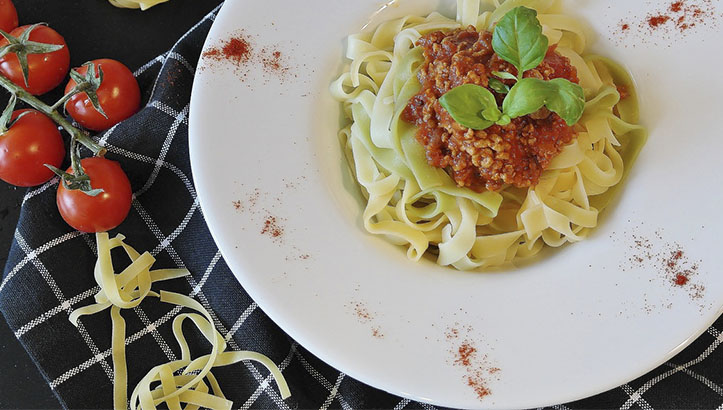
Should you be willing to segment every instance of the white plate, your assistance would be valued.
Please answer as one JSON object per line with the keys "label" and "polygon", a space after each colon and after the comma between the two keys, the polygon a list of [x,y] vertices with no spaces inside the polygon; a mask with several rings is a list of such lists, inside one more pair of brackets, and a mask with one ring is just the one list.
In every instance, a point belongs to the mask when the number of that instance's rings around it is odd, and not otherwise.
{"label": "white plate", "polygon": [[[598,230],[589,240],[551,252],[541,261],[504,274],[463,274],[428,262],[410,263],[402,250],[364,232],[360,224],[362,205],[342,158],[338,142],[339,106],[328,96],[327,87],[341,68],[345,35],[359,31],[382,5],[378,0],[341,1],[337,0],[227,0],[211,31],[205,47],[215,47],[240,29],[251,39],[257,53],[281,50],[283,65],[293,69],[282,78],[257,66],[239,70],[225,69],[216,62],[202,61],[194,83],[190,122],[190,149],[194,178],[208,225],[229,266],[252,297],[277,324],[318,357],[359,380],[398,395],[435,404],[458,407],[523,408],[567,402],[611,389],[647,372],[682,350],[722,313],[723,277],[716,272],[723,262],[720,246],[723,198],[720,182],[722,142],[720,132],[723,80],[714,69],[723,65],[720,27],[700,26],[682,38],[664,33],[647,34],[636,25],[626,37],[614,33],[623,17],[638,22],[654,7],[643,0],[610,7],[608,0],[576,2],[570,11],[583,17],[597,34],[592,49],[626,64],[638,81],[644,122],[652,133],[618,203],[606,213]],[[649,261],[630,262],[642,250],[631,248],[634,235],[652,239],[654,248],[677,242],[699,266],[690,283],[706,286],[701,298],[690,297],[691,286],[677,287]],[[408,13],[427,14],[435,9],[454,14],[453,0],[402,0],[373,17],[378,21]],[[469,372],[479,367],[492,394],[480,400],[465,381]],[[478,351],[470,368],[455,363],[454,351],[468,338]],[[269,216],[275,216],[283,234],[261,233]]]}

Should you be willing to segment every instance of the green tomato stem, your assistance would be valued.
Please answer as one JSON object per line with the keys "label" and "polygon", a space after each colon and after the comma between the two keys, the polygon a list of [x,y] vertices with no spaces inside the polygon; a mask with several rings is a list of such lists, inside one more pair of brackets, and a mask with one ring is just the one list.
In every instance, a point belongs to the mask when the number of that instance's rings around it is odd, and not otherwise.
{"label": "green tomato stem", "polygon": [[82,144],[96,155],[104,155],[107,150],[94,142],[86,133],[75,127],[64,117],[55,110],[59,107],[53,106],[49,106],[39,99],[15,84],[4,76],[0,74],[0,85],[10,92],[15,94],[18,98],[49,117],[69,133],[72,139]]}
{"label": "green tomato stem", "polygon": [[90,87],[85,82],[80,84],[76,84],[71,90],[71,91],[66,94],[57,101],[54,105],[49,108],[54,111],[59,109],[61,107],[72,97],[77,94],[88,91]]}

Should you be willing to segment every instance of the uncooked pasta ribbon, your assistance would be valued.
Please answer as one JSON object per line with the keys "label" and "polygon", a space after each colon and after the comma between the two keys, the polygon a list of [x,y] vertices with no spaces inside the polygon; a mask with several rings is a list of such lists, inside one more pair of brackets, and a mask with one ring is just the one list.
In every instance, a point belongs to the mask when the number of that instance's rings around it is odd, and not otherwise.
{"label": "uncooked pasta ribbon", "polygon": [[[248,360],[256,361],[267,368],[275,380],[284,399],[290,396],[289,388],[281,372],[271,359],[259,353],[248,351],[226,351],[227,345],[223,336],[215,329],[211,315],[201,304],[189,296],[167,291],[156,292],[150,289],[154,283],[191,275],[187,269],[167,269],[149,270],[156,260],[148,251],[141,254],[124,242],[125,238],[122,234],[111,239],[107,233],[96,233],[98,256],[94,271],[94,277],[101,289],[95,296],[95,303],[75,310],[70,314],[69,319],[77,327],[79,317],[110,309],[112,328],[111,346],[114,376],[113,401],[115,409],[128,409],[126,345],[126,325],[121,312],[139,305],[147,297],[155,297],[166,303],[186,308],[195,313],[179,313],[173,320],[173,333],[181,351],[181,359],[153,367],[133,390],[130,399],[130,409],[155,409],[162,404],[171,409],[181,409],[183,404],[185,409],[194,410],[201,407],[212,409],[230,409],[233,403],[225,397],[212,371],[214,367],[225,366]],[[196,358],[192,357],[182,326],[185,321],[190,321],[212,346],[210,353]],[[115,272],[111,255],[112,250],[121,247],[131,261],[130,265],[119,273]]]}

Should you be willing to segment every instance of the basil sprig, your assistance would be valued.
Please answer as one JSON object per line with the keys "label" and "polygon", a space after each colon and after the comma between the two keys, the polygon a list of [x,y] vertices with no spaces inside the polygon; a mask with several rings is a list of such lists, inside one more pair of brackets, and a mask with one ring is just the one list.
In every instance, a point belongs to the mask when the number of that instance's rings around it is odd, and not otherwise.
{"label": "basil sprig", "polygon": [[488,89],[472,84],[466,84],[456,87],[445,94],[438,100],[443,108],[448,111],[454,120],[465,127],[479,130],[487,128],[501,120],[503,116],[498,107],[494,96]]}
{"label": "basil sprig", "polygon": [[[506,125],[512,119],[533,113],[544,107],[557,114],[570,126],[576,123],[582,115],[585,105],[584,91],[581,86],[561,78],[546,81],[535,78],[523,78],[524,72],[537,67],[544,59],[548,49],[548,40],[542,33],[542,28],[535,10],[523,7],[517,7],[506,14],[497,24],[494,30],[492,44],[495,53],[518,69],[518,76],[503,72],[493,72],[494,78],[490,78],[489,85],[491,89],[500,94],[506,94],[501,112],[494,96],[488,89],[474,84],[468,84],[457,87],[444,94],[440,99],[440,103],[459,124],[475,130],[483,130],[495,124]],[[511,88],[498,79],[517,81]]]}

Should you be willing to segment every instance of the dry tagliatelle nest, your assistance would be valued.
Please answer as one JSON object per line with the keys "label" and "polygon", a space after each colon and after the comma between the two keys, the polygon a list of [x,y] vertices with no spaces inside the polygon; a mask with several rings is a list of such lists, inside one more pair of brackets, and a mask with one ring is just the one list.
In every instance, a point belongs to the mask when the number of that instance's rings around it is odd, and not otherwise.
{"label": "dry tagliatelle nest", "polygon": [[158,4],[165,2],[169,0],[109,0],[111,4],[117,7],[124,8],[138,9],[145,10],[154,6]]}
{"label": "dry tagliatelle nest", "polygon": [[[189,309],[193,313],[179,313],[173,320],[173,333],[182,353],[181,359],[158,365],[152,368],[133,390],[130,399],[130,408],[148,410],[164,405],[171,409],[181,409],[184,403],[187,409],[202,407],[217,410],[230,410],[234,404],[224,396],[218,383],[212,372],[212,368],[230,365],[246,360],[258,362],[267,368],[278,386],[282,399],[291,396],[288,386],[280,370],[271,359],[259,353],[250,351],[228,351],[225,338],[215,329],[210,313],[199,302],[188,296],[172,292],[150,290],[154,283],[191,275],[187,269],[150,269],[156,259],[148,252],[140,253],[126,243],[123,234],[110,239],[109,233],[96,233],[98,256],[93,276],[101,289],[95,296],[95,303],[76,309],[69,317],[70,322],[77,326],[81,317],[109,309],[112,323],[112,359],[114,368],[113,393],[113,409],[124,410],[128,408],[128,381],[126,355],[126,326],[121,311],[131,309],[141,304],[146,297],[155,297],[166,303]],[[188,319],[212,346],[210,354],[194,358],[191,354],[182,325]],[[130,265],[117,274],[114,269],[111,253],[114,248],[122,248],[131,261]]]}

